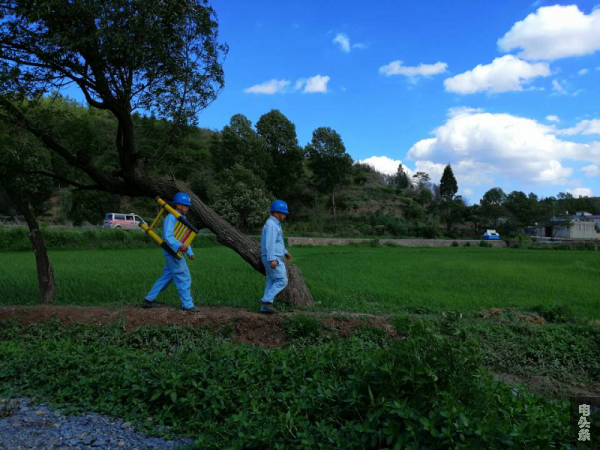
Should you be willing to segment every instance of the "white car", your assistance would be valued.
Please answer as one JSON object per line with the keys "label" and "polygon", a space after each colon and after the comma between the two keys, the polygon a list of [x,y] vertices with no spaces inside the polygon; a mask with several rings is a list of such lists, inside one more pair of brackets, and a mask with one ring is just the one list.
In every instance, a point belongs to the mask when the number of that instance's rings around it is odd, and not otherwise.
{"label": "white car", "polygon": [[107,213],[104,220],[103,224],[103,228],[111,228],[127,230],[142,230],[139,226],[140,223],[146,223],[143,219],[137,215],[133,213]]}

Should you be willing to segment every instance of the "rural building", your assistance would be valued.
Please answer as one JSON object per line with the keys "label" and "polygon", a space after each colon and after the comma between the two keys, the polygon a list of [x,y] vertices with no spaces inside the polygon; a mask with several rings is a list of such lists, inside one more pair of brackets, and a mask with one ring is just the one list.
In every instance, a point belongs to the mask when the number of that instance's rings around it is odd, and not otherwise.
{"label": "rural building", "polygon": [[595,223],[596,229],[600,231],[600,215],[593,215],[589,213],[585,212],[576,212],[575,216],[579,218],[581,218],[593,221]]}
{"label": "rural building", "polygon": [[589,213],[582,212],[578,212],[574,215],[565,215],[558,217],[554,217],[548,222],[538,225],[531,230],[533,236],[550,238],[567,239],[600,239],[600,233],[597,233],[597,228],[600,228],[600,216],[596,216]]}

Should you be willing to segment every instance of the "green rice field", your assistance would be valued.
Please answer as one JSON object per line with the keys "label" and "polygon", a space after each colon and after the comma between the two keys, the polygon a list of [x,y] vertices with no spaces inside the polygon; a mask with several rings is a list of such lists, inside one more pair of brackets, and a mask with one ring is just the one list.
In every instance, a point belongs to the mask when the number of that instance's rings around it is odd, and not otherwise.
{"label": "green rice field", "polygon": [[[475,248],[325,247],[291,247],[295,263],[300,267],[315,298],[317,308],[327,310],[391,313],[409,310],[451,310],[471,312],[493,307],[526,309],[537,306],[567,306],[578,316],[600,320],[600,297],[598,293],[600,277],[600,253],[591,251],[557,251]],[[89,250],[58,250],[49,252],[56,274],[58,304],[88,305],[122,305],[139,303],[161,273],[164,263],[162,251],[154,249]],[[196,249],[196,261],[187,261],[193,276],[192,293],[197,305],[234,306],[257,309],[264,285],[264,279],[231,250],[218,246]],[[38,303],[38,291],[34,255],[30,252],[0,252],[0,305],[25,305]],[[179,302],[175,288],[171,286],[158,300],[177,307]]]}

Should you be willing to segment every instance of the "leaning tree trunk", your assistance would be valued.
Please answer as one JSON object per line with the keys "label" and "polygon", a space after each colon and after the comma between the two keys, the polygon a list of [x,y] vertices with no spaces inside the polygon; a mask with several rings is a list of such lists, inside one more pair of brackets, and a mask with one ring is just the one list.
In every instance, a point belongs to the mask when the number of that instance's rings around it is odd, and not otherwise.
{"label": "leaning tree trunk", "polygon": [[[168,180],[150,180],[144,183],[144,189],[165,199],[171,199],[178,192],[184,191],[189,193],[192,201],[191,212],[203,225],[215,234],[218,242],[232,249],[237,253],[256,270],[264,275],[266,270],[262,264],[260,244],[228,223],[202,201],[184,185],[176,181]],[[309,307],[314,306],[314,300],[302,276],[300,269],[292,263],[286,262],[288,278],[288,285],[280,294],[283,300],[288,302],[292,305]]]}
{"label": "leaning tree trunk", "polygon": [[38,281],[42,304],[50,304],[54,302],[55,296],[55,281],[53,268],[48,256],[46,246],[34,214],[31,209],[28,201],[20,199],[18,195],[7,191],[9,197],[24,217],[29,227],[29,239],[36,258]]}

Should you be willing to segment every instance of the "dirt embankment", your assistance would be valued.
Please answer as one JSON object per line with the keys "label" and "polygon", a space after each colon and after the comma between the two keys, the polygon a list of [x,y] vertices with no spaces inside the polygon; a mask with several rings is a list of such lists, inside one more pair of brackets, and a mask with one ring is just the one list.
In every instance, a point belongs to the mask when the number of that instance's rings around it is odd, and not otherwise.
{"label": "dirt embankment", "polygon": [[355,313],[317,312],[298,311],[281,313],[276,315],[266,315],[253,312],[241,308],[223,307],[200,307],[200,312],[196,313],[185,312],[169,306],[150,309],[144,309],[133,306],[123,308],[117,307],[88,307],[37,305],[33,306],[22,306],[0,307],[0,320],[16,320],[24,324],[39,323],[57,319],[64,324],[84,324],[105,325],[118,322],[124,323],[128,330],[148,325],[162,326],[179,325],[200,326],[215,330],[224,327],[230,327],[233,331],[232,337],[235,341],[263,346],[269,348],[285,345],[285,320],[296,315],[307,315],[319,320],[328,330],[343,337],[347,337],[358,332],[367,325],[384,330],[391,337],[398,336],[392,326],[387,322],[386,317]]}

